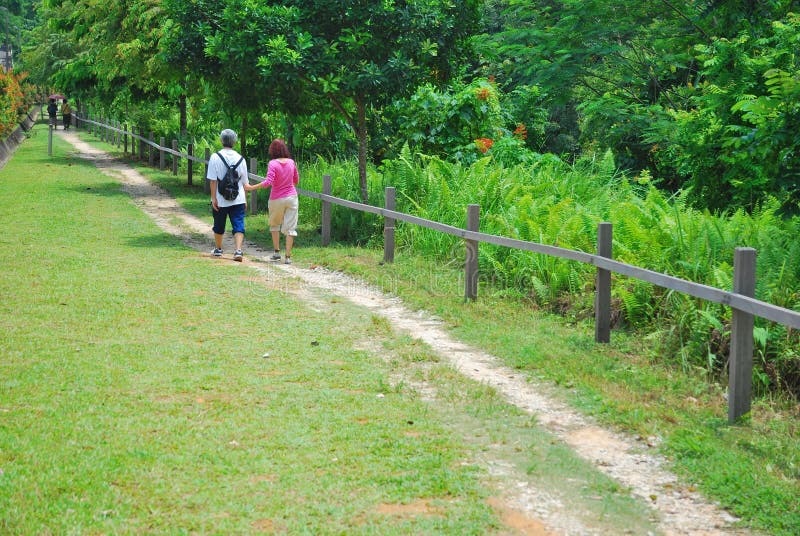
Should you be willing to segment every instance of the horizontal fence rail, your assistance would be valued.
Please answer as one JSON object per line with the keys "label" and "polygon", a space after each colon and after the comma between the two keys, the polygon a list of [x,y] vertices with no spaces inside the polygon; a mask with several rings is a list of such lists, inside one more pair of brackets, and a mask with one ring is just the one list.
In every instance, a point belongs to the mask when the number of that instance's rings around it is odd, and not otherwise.
{"label": "horizontal fence rail", "polygon": [[743,295],[688,281],[666,274],[630,265],[598,255],[532,242],[472,231],[398,212],[314,192],[302,190],[298,188],[298,192],[306,196],[318,199],[341,206],[413,224],[465,239],[543,254],[592,265],[607,270],[712,302],[733,307],[740,310],[800,330],[800,312],[784,308]]}
{"label": "horizontal fence rail", "polygon": [[[603,222],[598,223],[598,254],[594,254],[478,232],[479,205],[468,206],[468,224],[466,229],[429,220],[394,210],[394,188],[388,187],[386,191],[386,206],[392,208],[383,208],[330,196],[330,175],[323,176],[323,193],[297,188],[297,194],[322,201],[322,245],[327,246],[330,239],[330,204],[383,217],[385,242],[384,260],[391,262],[394,257],[394,236],[395,222],[401,221],[464,239],[466,248],[465,277],[465,299],[477,299],[477,250],[479,242],[527,251],[591,265],[598,269],[595,304],[596,342],[609,342],[610,302],[610,272],[636,279],[667,289],[732,308],[733,316],[728,394],[729,404],[728,418],[731,424],[750,411],[750,396],[752,380],[753,317],[757,316],[800,331],[800,312],[778,306],[754,298],[755,278],[755,251],[751,248],[736,248],[734,263],[734,291],[727,291],[616,261],[611,258],[611,223]],[[153,150],[207,165],[210,151],[206,149],[206,159],[183,153],[175,149],[159,144],[131,131],[75,115],[76,121],[117,133],[123,137],[127,153],[127,136],[140,141],[140,155],[143,145],[150,146]],[[261,183],[265,178],[248,170],[248,179]],[[251,159],[250,169],[256,169],[255,159]]]}

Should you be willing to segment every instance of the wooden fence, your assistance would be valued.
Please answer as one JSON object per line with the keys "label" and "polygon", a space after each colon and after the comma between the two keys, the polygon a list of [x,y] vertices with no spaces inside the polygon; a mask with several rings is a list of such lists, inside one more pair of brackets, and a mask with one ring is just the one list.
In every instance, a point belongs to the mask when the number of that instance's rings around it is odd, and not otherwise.
{"label": "wooden fence", "polygon": [[[610,342],[612,272],[732,308],[731,345],[729,364],[728,419],[732,424],[750,411],[754,342],[753,337],[754,317],[760,317],[796,329],[800,329],[800,313],[755,299],[756,250],[752,248],[736,248],[734,258],[734,289],[728,291],[684,280],[665,274],[614,261],[612,257],[612,224],[604,221],[597,224],[597,253],[593,254],[479,232],[480,210],[479,205],[467,205],[467,228],[459,228],[395,211],[395,188],[387,187],[385,191],[385,204],[383,208],[338,198],[331,195],[331,178],[327,175],[323,177],[322,193],[298,189],[298,194],[321,200],[322,246],[328,246],[331,234],[331,206],[336,205],[381,216],[384,220],[384,261],[394,261],[394,233],[396,221],[402,221],[462,238],[465,242],[464,295],[466,300],[476,300],[478,290],[478,248],[480,243],[493,244],[593,265],[597,268],[595,298],[595,341],[602,343]],[[102,139],[122,146],[127,154],[129,136],[131,140],[131,154],[135,156],[137,140],[140,158],[154,164],[154,153],[158,152],[160,169],[165,170],[165,154],[172,155],[172,173],[177,175],[179,158],[189,161],[187,183],[192,184],[192,161],[208,165],[210,151],[206,150],[204,159],[193,156],[191,144],[185,153],[179,152],[176,140],[169,149],[163,137],[158,144],[123,125],[114,125],[75,115],[76,123],[83,125]],[[250,159],[248,178],[260,183],[265,178],[256,174],[257,160]],[[256,212],[256,192],[252,192],[249,211]],[[144,158],[145,151],[150,153]]]}

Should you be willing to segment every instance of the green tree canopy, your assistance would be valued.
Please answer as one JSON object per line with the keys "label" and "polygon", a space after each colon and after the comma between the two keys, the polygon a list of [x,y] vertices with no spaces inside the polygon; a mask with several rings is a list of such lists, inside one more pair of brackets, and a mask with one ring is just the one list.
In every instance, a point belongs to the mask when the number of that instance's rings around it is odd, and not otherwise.
{"label": "green tree canopy", "polygon": [[258,63],[265,77],[284,79],[325,97],[344,116],[359,140],[359,174],[362,199],[366,200],[367,114],[399,97],[411,94],[424,80],[442,83],[450,79],[467,52],[466,42],[478,26],[480,1],[476,0],[459,2],[439,1],[411,2],[395,1],[369,2],[361,0],[335,2],[317,1],[267,2],[268,6],[283,6],[291,12],[291,26],[286,32],[265,33],[261,37]]}
{"label": "green tree canopy", "polygon": [[[743,117],[744,105],[732,110],[737,101],[751,95],[759,104],[789,103],[786,80],[794,78],[792,33],[779,30],[773,23],[791,26],[789,11],[800,8],[797,1],[771,0],[761,2],[648,0],[636,3],[623,0],[550,0],[532,3],[521,0],[499,0],[488,4],[488,22],[491,30],[477,40],[483,74],[496,76],[500,84],[507,88],[522,84],[542,87],[554,127],[545,148],[563,150],[566,145],[557,143],[561,136],[581,142],[571,147],[574,152],[611,149],[619,166],[637,172],[647,169],[661,186],[671,190],[692,187],[696,204],[717,209],[729,206],[751,207],[766,195],[780,195],[792,203],[795,194],[779,175],[793,177],[795,172],[785,167],[759,163],[768,153],[773,161],[790,162],[796,143],[790,134],[777,134],[763,121],[757,127],[755,114]],[[780,84],[765,82],[771,68],[785,73]],[[735,55],[722,59],[731,51],[725,43],[738,43]],[[745,131],[759,140],[758,148],[744,137]],[[786,104],[785,122],[792,124],[790,106]],[[784,89],[781,98],[775,95],[776,86]],[[719,159],[710,155],[722,148]]]}

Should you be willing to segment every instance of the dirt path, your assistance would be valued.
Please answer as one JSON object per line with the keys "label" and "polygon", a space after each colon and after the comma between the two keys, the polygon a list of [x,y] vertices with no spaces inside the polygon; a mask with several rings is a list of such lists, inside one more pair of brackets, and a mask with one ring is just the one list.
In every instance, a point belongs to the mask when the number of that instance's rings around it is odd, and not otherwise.
{"label": "dirt path", "polygon": [[[343,297],[387,319],[395,329],[421,339],[461,374],[494,388],[508,401],[535,416],[539,425],[568,445],[581,457],[630,490],[631,494],[650,506],[659,531],[667,535],[705,536],[750,533],[733,527],[736,519],[679,482],[675,476],[665,469],[666,461],[652,453],[647,444],[604,429],[547,394],[548,388],[505,366],[495,357],[454,340],[437,320],[405,308],[400,300],[386,296],[345,275],[317,268],[246,262],[252,269],[261,271],[280,287],[313,301],[312,292],[297,289],[297,285],[279,284],[295,276],[309,287]],[[166,193],[148,181],[134,169],[81,141],[74,133],[58,131],[58,135],[73,144],[79,156],[93,161],[103,172],[119,180],[134,202],[164,230],[180,237],[188,246],[201,251],[211,250],[210,217],[203,221],[187,213]],[[527,475],[514,468],[488,460],[490,474],[507,483],[502,491],[504,504],[499,507],[505,524],[517,534],[543,535],[548,534],[591,535],[604,533],[570,514],[548,490],[539,488]],[[245,242],[245,257],[266,260],[270,252]],[[226,234],[224,250],[233,251],[231,240]]]}

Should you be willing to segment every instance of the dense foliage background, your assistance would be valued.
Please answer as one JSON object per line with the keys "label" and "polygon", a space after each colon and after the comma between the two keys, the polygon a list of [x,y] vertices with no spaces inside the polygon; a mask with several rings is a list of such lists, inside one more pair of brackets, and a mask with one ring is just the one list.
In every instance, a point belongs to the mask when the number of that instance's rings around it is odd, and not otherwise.
{"label": "dense foliage background", "polygon": [[[800,310],[800,58],[800,1],[487,0],[407,2],[229,0],[12,0],[8,12],[23,44],[22,65],[34,84],[69,95],[86,109],[198,147],[211,143],[222,126],[238,129],[244,154],[264,160],[271,138],[286,138],[312,184],[324,171],[337,170],[337,194],[380,204],[382,185],[396,185],[401,210],[462,226],[466,203],[481,203],[483,231],[593,252],[597,221],[614,222],[616,259],[722,288],[731,288],[733,247],[749,245],[758,249],[759,299]],[[698,366],[713,378],[726,373],[731,311],[622,279],[614,284],[616,323],[650,331],[661,343],[660,356],[689,368]],[[490,247],[481,249],[481,273],[505,292],[579,318],[589,310],[593,279],[587,267]],[[756,325],[759,392],[800,393],[799,334],[761,321]],[[455,242],[409,227],[400,227],[401,244],[446,261],[458,258]],[[337,223],[338,239],[362,242],[380,238],[371,219],[350,215]]]}

